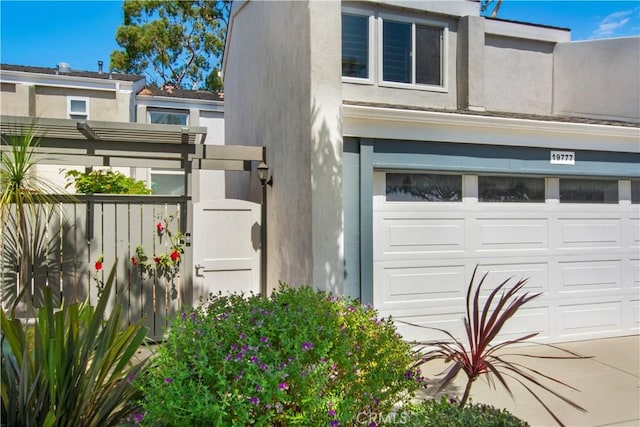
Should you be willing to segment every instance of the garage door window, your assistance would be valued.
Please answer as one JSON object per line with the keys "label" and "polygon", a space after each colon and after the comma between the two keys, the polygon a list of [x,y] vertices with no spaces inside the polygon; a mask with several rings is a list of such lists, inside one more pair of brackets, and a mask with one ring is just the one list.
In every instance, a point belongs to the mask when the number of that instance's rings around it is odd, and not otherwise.
{"label": "garage door window", "polygon": [[618,180],[600,180],[578,179],[560,179],[560,203],[597,203],[618,204]]}
{"label": "garage door window", "polygon": [[462,200],[462,175],[423,174],[403,173],[386,173],[386,201],[393,201],[439,202],[458,202]]}
{"label": "garage door window", "polygon": [[529,202],[544,203],[545,199],[545,182],[544,178],[517,177],[505,176],[478,176],[479,200],[482,202]]}
{"label": "garage door window", "polygon": [[633,204],[640,204],[640,180],[632,180],[631,183],[631,199]]}

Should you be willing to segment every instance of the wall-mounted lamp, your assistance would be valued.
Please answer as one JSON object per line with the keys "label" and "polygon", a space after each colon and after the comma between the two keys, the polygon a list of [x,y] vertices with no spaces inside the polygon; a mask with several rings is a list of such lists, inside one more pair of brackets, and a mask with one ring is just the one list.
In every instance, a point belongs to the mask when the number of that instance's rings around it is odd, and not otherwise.
{"label": "wall-mounted lamp", "polygon": [[261,162],[257,167],[257,172],[259,181],[260,181],[262,186],[264,187],[266,185],[273,186],[273,176],[269,177],[269,167],[263,162]]}

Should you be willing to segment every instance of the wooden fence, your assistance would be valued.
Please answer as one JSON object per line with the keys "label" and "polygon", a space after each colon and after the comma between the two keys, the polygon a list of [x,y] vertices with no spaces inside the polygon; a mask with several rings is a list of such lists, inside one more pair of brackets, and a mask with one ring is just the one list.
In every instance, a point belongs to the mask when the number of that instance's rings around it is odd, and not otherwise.
{"label": "wooden fence", "polygon": [[[172,319],[184,304],[191,304],[187,283],[191,280],[184,275],[190,272],[190,248],[178,233],[186,228],[185,216],[188,197],[133,196],[105,196],[77,196],[73,203],[57,201],[47,213],[44,208],[40,209],[39,220],[32,223],[32,228],[37,230],[30,239],[30,250],[33,254],[28,267],[30,279],[21,302],[17,306],[16,313],[21,316],[33,315],[32,307],[40,305],[40,288],[50,286],[57,298],[64,298],[65,302],[85,301],[96,302],[100,284],[106,281],[111,268],[115,267],[115,280],[109,304],[120,303],[123,307],[123,314],[128,322],[136,322],[142,318],[149,329],[150,338],[159,339]],[[15,247],[16,225],[9,220],[2,228],[1,266],[2,284],[2,302],[5,309],[15,301],[20,289],[19,271]],[[156,267],[164,262],[172,271]],[[142,253],[148,257],[146,264],[141,257]]]}

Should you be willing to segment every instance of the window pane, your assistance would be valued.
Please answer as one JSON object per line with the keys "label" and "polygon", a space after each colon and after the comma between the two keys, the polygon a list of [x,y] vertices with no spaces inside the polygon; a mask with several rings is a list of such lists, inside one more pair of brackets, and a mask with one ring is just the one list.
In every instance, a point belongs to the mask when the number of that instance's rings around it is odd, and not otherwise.
{"label": "window pane", "polygon": [[462,175],[456,175],[416,174],[406,173],[386,173],[386,201],[429,201],[454,202],[462,200]]}
{"label": "window pane", "polygon": [[506,176],[478,176],[479,200],[483,202],[534,202],[545,203],[545,178],[510,177]]}
{"label": "window pane", "polygon": [[639,204],[640,202],[640,180],[632,180],[631,183],[631,200],[633,204]]}
{"label": "window pane", "polygon": [[411,24],[388,21],[383,21],[383,80],[393,82],[412,83],[411,65]]}
{"label": "window pane", "polygon": [[618,204],[618,180],[594,180],[572,179],[560,179],[560,202],[571,203],[607,203]]}
{"label": "window pane", "polygon": [[166,195],[184,195],[184,174],[169,174],[157,173],[151,172],[151,187],[153,194]]}
{"label": "window pane", "polygon": [[149,111],[150,122],[153,124],[162,124],[183,125],[187,125],[188,113],[174,112],[153,111]]}
{"label": "window pane", "polygon": [[342,75],[348,77],[365,78],[369,78],[368,69],[368,20],[368,16],[342,15]]}
{"label": "window pane", "polygon": [[442,30],[436,28],[421,26],[416,26],[416,83],[420,84],[441,85],[441,50]]}
{"label": "window pane", "polygon": [[86,105],[86,101],[84,100],[72,100],[74,99],[70,100],[70,112],[73,113],[86,113],[87,110]]}

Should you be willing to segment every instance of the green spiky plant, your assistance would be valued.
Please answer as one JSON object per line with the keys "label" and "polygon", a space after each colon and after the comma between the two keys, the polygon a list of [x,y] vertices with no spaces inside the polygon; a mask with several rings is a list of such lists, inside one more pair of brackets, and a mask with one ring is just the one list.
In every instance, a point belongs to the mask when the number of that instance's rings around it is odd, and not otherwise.
{"label": "green spiky plant", "polygon": [[44,306],[40,308],[32,331],[20,319],[9,318],[3,309],[1,314],[2,338],[1,398],[2,402],[2,419],[7,425],[36,426],[109,426],[120,423],[137,409],[133,403],[141,398],[140,392],[131,383],[144,367],[144,361],[133,362],[132,358],[145,339],[147,331],[141,322],[127,326],[120,316],[122,308],[117,304],[106,317],[106,307],[115,277],[115,263],[95,308],[87,303],[63,304],[59,311],[54,311],[51,288],[44,288]]}
{"label": "green spiky plant", "polygon": [[[48,220],[51,216],[55,202],[50,194],[62,193],[63,191],[37,175],[34,171],[39,159],[37,153],[40,141],[35,120],[30,126],[8,135],[2,134],[0,164],[0,222],[7,227],[0,227],[2,248],[3,276],[8,269],[16,272],[15,279],[16,284],[12,312],[21,300],[29,305],[34,295],[23,296],[30,291],[29,286],[33,273],[32,265],[36,265],[37,260],[42,259],[44,245],[42,237]],[[6,305],[8,298],[4,297],[7,289],[3,289],[3,301]],[[17,263],[17,269],[6,263]]]}
{"label": "green spiky plant", "polygon": [[522,364],[506,359],[510,356],[521,356],[531,358],[560,359],[582,359],[586,357],[565,349],[547,344],[546,345],[560,351],[561,355],[544,357],[523,353],[504,353],[503,349],[525,342],[536,336],[537,332],[501,342],[494,342],[505,325],[523,305],[541,294],[520,293],[528,279],[520,279],[512,288],[507,288],[510,279],[505,280],[490,293],[483,305],[480,304],[480,294],[488,272],[483,275],[474,290],[474,285],[478,266],[476,266],[469,284],[466,297],[466,315],[463,320],[466,334],[466,345],[446,330],[403,322],[409,325],[438,331],[446,335],[450,339],[417,342],[417,350],[421,355],[418,365],[429,361],[438,360],[454,364],[443,371],[444,376],[440,381],[436,394],[453,381],[462,370],[467,377],[464,393],[459,403],[461,409],[467,403],[473,383],[483,375],[491,387],[496,389],[496,381],[504,387],[513,399],[513,394],[505,378],[511,378],[521,385],[539,402],[558,424],[562,425],[561,421],[536,392],[535,388],[545,390],[578,410],[586,412],[583,408],[541,381],[542,378],[572,390],[577,390],[573,387],[557,379]]}

